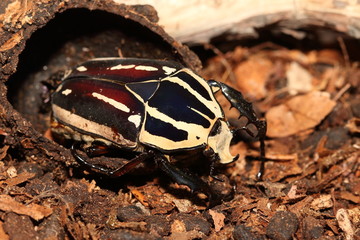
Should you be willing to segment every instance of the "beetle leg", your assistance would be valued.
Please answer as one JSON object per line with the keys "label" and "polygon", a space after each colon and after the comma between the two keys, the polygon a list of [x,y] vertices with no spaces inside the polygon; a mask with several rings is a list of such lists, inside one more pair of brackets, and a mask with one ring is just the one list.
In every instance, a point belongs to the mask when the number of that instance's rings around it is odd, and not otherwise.
{"label": "beetle leg", "polygon": [[[252,107],[252,104],[248,102],[243,98],[242,94],[229,86],[223,83],[213,80],[209,80],[208,83],[210,87],[219,88],[226,99],[230,102],[231,106],[236,108],[240,113],[241,115],[245,116],[249,121],[243,129],[247,131],[246,132],[255,137],[258,137],[260,142],[260,160],[262,161],[259,172],[257,175],[257,179],[261,179],[263,174],[264,169],[265,151],[265,145],[264,141],[266,136],[267,125],[265,120],[259,120],[256,115]],[[257,132],[256,136],[246,127],[250,124],[253,124],[257,128]]]}
{"label": "beetle leg", "polygon": [[105,145],[98,143],[94,144],[94,142],[91,146],[86,148],[85,150],[86,154],[90,157],[93,157],[103,155],[109,153],[109,147]]}
{"label": "beetle leg", "polygon": [[114,169],[107,168],[97,165],[90,163],[84,158],[80,156],[77,152],[75,148],[75,144],[73,144],[71,148],[71,150],[72,154],[78,163],[83,166],[91,170],[95,170],[111,177],[117,177],[121,176],[125,174],[134,168],[139,164],[152,156],[152,153],[144,152],[138,155],[132,159],[127,163],[119,168],[114,170]]}
{"label": "beetle leg", "polygon": [[203,152],[206,157],[210,160],[210,169],[209,176],[213,177],[212,178],[221,182],[223,182],[223,180],[219,178],[214,174],[215,170],[215,166],[218,161],[219,163],[220,158],[218,154],[214,152],[214,150],[210,148],[209,149],[205,149]]}
{"label": "beetle leg", "polygon": [[181,185],[185,185],[189,187],[190,188],[192,193],[195,192],[202,192],[206,194],[208,196],[210,205],[212,205],[212,196],[213,198],[211,189],[207,183],[206,183],[198,177],[187,172],[185,172],[181,170],[169,162],[167,158],[160,154],[156,154],[158,155],[155,155],[155,161],[159,168],[170,177],[177,183]]}

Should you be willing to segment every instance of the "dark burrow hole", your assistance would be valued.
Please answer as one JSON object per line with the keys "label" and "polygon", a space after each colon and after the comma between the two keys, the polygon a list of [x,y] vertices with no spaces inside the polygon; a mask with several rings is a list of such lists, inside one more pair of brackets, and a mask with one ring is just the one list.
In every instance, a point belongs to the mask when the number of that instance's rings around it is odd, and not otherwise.
{"label": "dark burrow hole", "polygon": [[[212,45],[224,53],[234,50],[238,46],[250,48],[260,46],[262,45],[263,49],[275,49],[282,47],[290,49],[297,49],[305,53],[314,50],[331,49],[335,49],[342,53],[343,53],[340,41],[344,43],[350,61],[360,61],[360,47],[359,40],[345,33],[335,30],[335,26],[325,23],[321,26],[308,24],[295,24],[291,21],[284,20],[273,24],[270,24],[260,28],[255,28],[255,33],[250,35],[241,35],[230,33],[226,33],[211,39],[210,44]],[[212,49],[207,48],[202,45],[192,45],[192,50],[197,53],[204,64],[208,58],[216,55]],[[293,28],[290,26],[296,26]]]}
{"label": "dark burrow hole", "polygon": [[151,58],[175,60],[178,56],[174,53],[173,48],[158,35],[136,22],[126,19],[121,16],[98,10],[91,11],[87,9],[71,9],[57,15],[42,28],[36,31],[26,43],[26,47],[20,55],[19,62],[16,73],[12,75],[7,82],[8,90],[8,99],[19,112],[32,123],[38,131],[43,132],[49,127],[49,114],[39,114],[39,109],[44,100],[40,97],[43,87],[42,81],[49,79],[49,77],[61,71],[67,70],[83,61],[97,57],[117,57],[122,54],[125,57],[132,57]]}

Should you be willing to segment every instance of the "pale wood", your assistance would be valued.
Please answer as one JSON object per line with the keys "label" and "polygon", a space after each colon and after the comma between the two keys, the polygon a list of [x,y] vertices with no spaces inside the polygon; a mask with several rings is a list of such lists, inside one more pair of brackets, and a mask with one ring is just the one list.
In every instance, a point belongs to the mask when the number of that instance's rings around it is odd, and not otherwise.
{"label": "pale wood", "polygon": [[347,33],[352,36],[360,38],[360,1],[356,0],[222,0],[115,0],[115,2],[130,4],[149,4],[155,7],[160,18],[159,24],[163,26],[167,32],[178,40],[184,42],[206,42],[213,37],[225,32],[229,31],[242,34],[254,34],[254,27],[261,27],[275,22],[281,20],[287,20],[294,24],[300,24],[309,23],[323,25],[326,23],[333,25],[336,30]]}

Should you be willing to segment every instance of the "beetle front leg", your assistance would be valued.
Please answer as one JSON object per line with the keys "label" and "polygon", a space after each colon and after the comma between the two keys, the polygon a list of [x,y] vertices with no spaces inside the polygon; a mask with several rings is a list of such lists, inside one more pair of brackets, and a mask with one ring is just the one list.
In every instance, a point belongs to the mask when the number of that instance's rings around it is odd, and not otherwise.
{"label": "beetle front leg", "polygon": [[115,169],[106,168],[98,165],[93,164],[89,162],[78,154],[75,147],[76,144],[72,144],[71,150],[72,154],[78,163],[83,166],[93,171],[94,170],[98,171],[111,177],[117,177],[121,176],[125,174],[147,159],[151,157],[152,157],[152,153],[146,152],[142,153],[138,155],[132,159],[127,163],[119,168]]}
{"label": "beetle front leg", "polygon": [[[239,111],[241,115],[246,117],[248,119],[248,123],[243,128],[248,134],[254,137],[258,137],[260,142],[260,158],[262,161],[258,175],[257,174],[258,179],[261,179],[264,170],[265,150],[265,142],[264,142],[266,135],[267,125],[265,120],[259,120],[254,111],[251,103],[247,102],[243,97],[241,93],[227,85],[223,83],[213,80],[209,80],[208,83],[210,87],[215,87],[219,88],[226,99],[230,102],[231,106],[235,108]],[[246,127],[250,124],[253,124],[257,128],[257,132],[256,136]]]}

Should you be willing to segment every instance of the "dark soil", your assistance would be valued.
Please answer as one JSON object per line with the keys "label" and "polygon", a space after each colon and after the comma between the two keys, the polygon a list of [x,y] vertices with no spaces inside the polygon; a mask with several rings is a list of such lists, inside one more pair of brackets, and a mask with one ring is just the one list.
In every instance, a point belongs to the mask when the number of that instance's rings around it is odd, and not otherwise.
{"label": "dark soil", "polygon": [[[360,50],[339,38],[336,47],[322,47],[318,42],[316,49],[309,49],[308,43],[302,48],[293,48],[294,44],[279,46],[275,39],[257,39],[253,45],[243,42],[206,46],[200,53],[205,67],[201,70],[200,60],[193,52],[167,35],[157,24],[157,16],[153,7],[116,5],[109,1],[80,1],[22,2],[19,6],[0,3],[0,65],[0,239],[241,239],[360,239],[360,163],[359,159],[360,107],[360,70],[358,62],[348,55]],[[50,113],[43,109],[44,81],[56,74],[94,57],[115,57],[119,56],[164,59],[178,61],[208,79],[223,81],[241,91],[248,100],[253,102],[258,115],[268,120],[265,172],[262,180],[255,179],[260,167],[259,154],[259,142],[240,131],[236,136],[231,151],[241,155],[237,162],[216,169],[216,175],[224,181],[219,181],[207,176],[208,162],[195,161],[187,167],[207,181],[222,200],[220,204],[208,209],[206,195],[191,193],[187,187],[176,184],[158,170],[152,161],[146,162],[133,172],[115,179],[84,170],[76,163],[68,148],[54,141],[49,131]],[[230,123],[241,128],[243,122],[237,112],[229,109],[229,103],[219,94],[219,100]],[[122,155],[93,159],[115,168],[125,163]],[[302,41],[292,39],[301,47]],[[269,40],[274,43],[262,43]]]}

